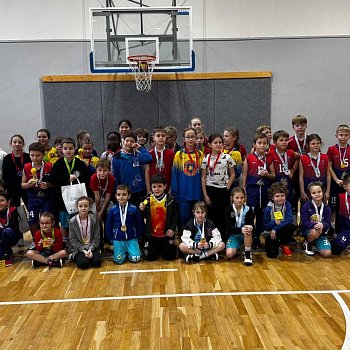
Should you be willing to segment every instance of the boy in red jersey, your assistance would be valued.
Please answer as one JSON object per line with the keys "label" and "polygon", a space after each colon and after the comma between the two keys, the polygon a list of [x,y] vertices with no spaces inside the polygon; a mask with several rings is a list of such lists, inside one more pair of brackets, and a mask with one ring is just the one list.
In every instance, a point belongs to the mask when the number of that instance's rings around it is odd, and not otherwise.
{"label": "boy in red jersey", "polygon": [[[294,131],[294,135],[289,138],[288,144],[287,148],[292,150],[300,155],[306,154],[310,150],[306,144],[306,140],[307,118],[302,115],[297,115],[292,118],[292,128]],[[301,194],[300,195],[299,176],[299,168],[294,174],[292,181],[293,190],[294,194],[294,197],[291,203],[293,209],[293,213],[296,213],[298,208],[298,204]]]}
{"label": "boy in red jersey", "polygon": [[49,182],[51,169],[53,164],[43,161],[45,150],[43,144],[36,142],[29,145],[29,154],[32,162],[24,165],[22,177],[22,188],[27,190],[28,199],[29,225],[33,238],[39,227],[39,214],[43,212],[51,211],[52,207],[50,198],[48,188],[53,186]]}
{"label": "boy in red jersey", "polygon": [[173,197],[165,193],[166,183],[166,177],[162,174],[156,174],[152,176],[151,181],[152,194],[146,198],[143,202],[141,202],[139,207],[143,215],[146,220],[145,229],[146,242],[144,251],[146,260],[151,261],[156,260],[159,254],[166,260],[172,260],[176,258],[176,254],[177,248],[175,242],[175,232],[177,224],[178,214],[178,207]]}
{"label": "boy in red jersey", "polygon": [[330,204],[332,208],[335,208],[336,200],[339,193],[345,192],[345,189],[343,187],[343,180],[346,175],[350,173],[350,166],[349,162],[350,156],[350,147],[348,143],[350,136],[350,126],[343,124],[337,127],[336,132],[336,136],[338,143],[332,146],[330,146],[327,153],[329,158],[330,166],[330,172],[332,180],[331,183],[331,199]]}
{"label": "boy in red jersey", "polygon": [[171,176],[174,157],[175,154],[173,149],[166,148],[166,130],[162,127],[159,126],[154,129],[152,133],[155,144],[154,148],[151,149],[150,152],[152,159],[151,163],[146,165],[145,170],[145,176],[147,189],[147,193],[151,193],[151,180],[152,176],[156,174],[161,174],[165,176],[166,180],[166,187],[165,191],[168,192],[170,188],[171,180]]}
{"label": "boy in red jersey", "polygon": [[293,199],[293,195],[292,180],[294,174],[298,167],[298,163],[299,155],[295,152],[293,150],[287,149],[289,137],[289,134],[283,130],[278,130],[273,135],[273,139],[276,149],[269,151],[268,155],[272,157],[275,170],[276,177],[276,181],[280,182],[284,184],[288,190],[287,200],[291,203]]}
{"label": "boy in red jersey", "polygon": [[266,148],[268,144],[267,136],[264,134],[256,134],[253,140],[253,144],[255,151],[247,156],[243,165],[242,187],[246,189],[247,197],[247,205],[254,208],[254,211],[256,219],[256,228],[253,234],[253,249],[260,248],[261,246],[260,239],[260,235],[263,231],[263,211],[268,202],[268,191],[271,181],[275,179],[275,171],[272,158],[270,156],[266,156]]}

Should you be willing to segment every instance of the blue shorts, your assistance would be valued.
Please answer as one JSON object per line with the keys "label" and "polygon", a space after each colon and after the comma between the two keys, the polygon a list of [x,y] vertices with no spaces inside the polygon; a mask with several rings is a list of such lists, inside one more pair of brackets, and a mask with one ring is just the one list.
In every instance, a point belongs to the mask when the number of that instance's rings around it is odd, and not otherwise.
{"label": "blue shorts", "polygon": [[[329,241],[326,235],[325,234],[321,234],[318,239],[314,240],[312,243],[314,243],[316,247],[317,251],[326,250],[331,250],[331,246]],[[311,229],[307,229],[302,232],[305,239],[306,237],[306,240],[311,231]]]}
{"label": "blue shorts", "polygon": [[233,249],[237,249],[237,250],[241,248],[242,244],[243,244],[244,238],[243,234],[232,234],[228,239],[226,245],[226,249],[230,248]]}
{"label": "blue shorts", "polygon": [[47,212],[51,212],[51,204],[49,200],[50,199],[45,198],[29,197],[28,200],[29,225],[34,225],[39,223],[39,217],[40,213]]}
{"label": "blue shorts", "polygon": [[76,214],[69,214],[66,210],[62,210],[60,211],[59,212],[59,220],[62,228],[66,229],[67,231],[69,228],[69,220]]}
{"label": "blue shorts", "polygon": [[113,259],[117,264],[121,264],[125,262],[127,256],[131,262],[140,262],[141,258],[141,252],[139,246],[138,240],[136,239],[129,239],[131,240],[121,241],[113,240],[113,244],[114,252]]}

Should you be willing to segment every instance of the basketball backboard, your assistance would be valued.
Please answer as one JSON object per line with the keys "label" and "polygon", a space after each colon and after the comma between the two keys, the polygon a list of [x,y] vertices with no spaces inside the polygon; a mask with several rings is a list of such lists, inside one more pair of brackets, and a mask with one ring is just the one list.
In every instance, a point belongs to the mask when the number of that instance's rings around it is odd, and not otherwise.
{"label": "basketball backboard", "polygon": [[193,71],[195,67],[195,56],[193,51],[192,30],[192,8],[188,6],[171,6],[167,7],[124,7],[90,8],[91,39],[90,68],[92,73],[110,73],[131,72],[127,57],[135,55],[152,55],[156,57],[156,65],[153,72],[172,72]]}

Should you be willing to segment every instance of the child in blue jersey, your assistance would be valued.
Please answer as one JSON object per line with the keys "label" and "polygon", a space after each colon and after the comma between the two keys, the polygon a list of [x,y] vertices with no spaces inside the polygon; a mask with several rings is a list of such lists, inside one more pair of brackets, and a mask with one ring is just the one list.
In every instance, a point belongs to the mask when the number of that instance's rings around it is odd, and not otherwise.
{"label": "child in blue jersey", "polygon": [[193,214],[194,218],[188,221],[184,227],[181,238],[182,242],[179,246],[179,248],[183,254],[186,254],[185,258],[185,262],[190,263],[194,263],[204,259],[219,260],[218,252],[225,250],[225,244],[221,238],[221,234],[212,221],[206,218],[207,214],[207,208],[204,202],[196,202],[193,208]]}
{"label": "child in blue jersey", "polygon": [[255,229],[253,232],[253,249],[261,248],[260,235],[263,231],[263,211],[268,202],[268,189],[271,183],[271,181],[275,179],[275,171],[272,158],[266,154],[266,148],[268,144],[268,137],[264,134],[258,134],[254,136],[253,143],[255,151],[247,156],[243,164],[242,187],[246,190],[247,198],[247,205],[255,209],[254,210],[256,222]]}
{"label": "child in blue jersey", "polygon": [[332,254],[339,255],[349,246],[350,242],[350,174],[346,174],[343,179],[343,185],[345,189],[345,193],[339,193],[337,203],[336,229],[337,236],[331,243]]}
{"label": "child in blue jersey", "polygon": [[281,182],[276,182],[271,185],[269,189],[269,194],[270,200],[264,212],[264,229],[269,232],[269,236],[265,240],[265,248],[267,256],[271,258],[277,258],[279,245],[282,247],[282,254],[285,256],[292,256],[293,252],[289,246],[293,233],[296,229],[296,225],[293,224],[292,206],[286,199],[288,191],[286,187]]}
{"label": "child in blue jersey", "polygon": [[138,206],[142,198],[146,196],[146,187],[144,165],[149,163],[152,161],[152,157],[148,151],[136,142],[136,137],[131,131],[124,134],[122,149],[114,155],[112,163],[113,174],[115,179],[116,185],[125,184],[129,187],[131,195],[130,200],[131,203]]}
{"label": "child in blue jersey", "polygon": [[245,190],[239,187],[235,187],[232,191],[231,199],[232,203],[225,211],[226,224],[227,236],[229,237],[226,244],[226,256],[230,259],[238,254],[243,242],[244,244],[244,263],[247,267],[253,264],[252,253],[252,233],[254,225],[254,214],[252,208],[244,204],[246,200]]}
{"label": "child in blue jersey", "polygon": [[130,190],[127,185],[121,185],[117,186],[116,196],[117,202],[110,210],[107,217],[106,228],[106,232],[109,239],[113,244],[114,251],[113,260],[118,264],[124,263],[127,257],[132,262],[140,262],[141,258],[141,253],[138,240],[144,234],[144,223],[141,215],[138,209],[133,205],[129,201],[131,195]]}
{"label": "child in blue jersey", "polygon": [[177,201],[179,205],[179,224],[181,227],[192,218],[192,206],[198,201],[202,199],[201,182],[201,166],[203,158],[202,152],[196,149],[195,145],[196,135],[194,128],[185,128],[183,134],[185,143],[185,147],[176,153],[174,159],[171,180],[171,193]]}
{"label": "child in blue jersey", "polygon": [[315,245],[320,255],[324,257],[331,257],[331,247],[326,235],[327,230],[331,227],[331,207],[323,202],[324,192],[322,185],[318,182],[313,182],[308,185],[308,189],[311,199],[304,204],[301,209],[301,219],[302,233],[305,239],[303,245],[306,255],[310,256],[314,255],[313,245]]}

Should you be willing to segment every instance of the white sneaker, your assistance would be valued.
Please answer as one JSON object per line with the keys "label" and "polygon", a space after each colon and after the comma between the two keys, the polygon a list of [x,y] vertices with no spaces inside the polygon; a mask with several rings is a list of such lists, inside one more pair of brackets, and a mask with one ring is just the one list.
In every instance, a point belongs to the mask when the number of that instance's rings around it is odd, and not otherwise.
{"label": "white sneaker", "polygon": [[252,255],[252,251],[250,251],[246,250],[244,253],[244,264],[247,266],[251,266],[253,264]]}
{"label": "white sneaker", "polygon": [[310,243],[306,240],[304,240],[303,245],[304,250],[306,255],[311,256],[313,256],[315,254],[312,247],[312,244]]}

